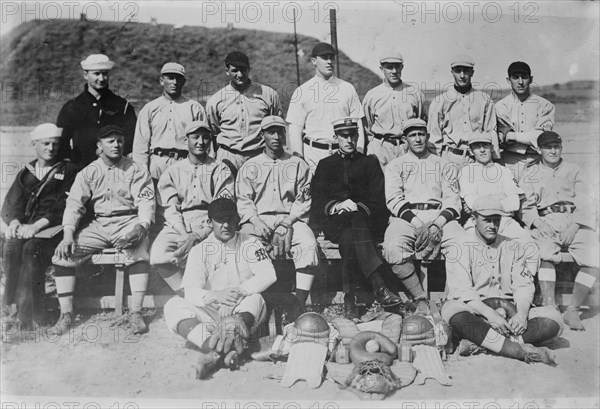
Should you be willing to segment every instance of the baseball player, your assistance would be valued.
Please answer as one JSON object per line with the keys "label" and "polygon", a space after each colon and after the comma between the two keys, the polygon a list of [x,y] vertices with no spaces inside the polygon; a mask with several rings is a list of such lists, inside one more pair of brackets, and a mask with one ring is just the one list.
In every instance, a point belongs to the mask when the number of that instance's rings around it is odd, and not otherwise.
{"label": "baseball player", "polygon": [[226,198],[218,198],[208,206],[208,215],[213,226],[213,231],[208,238],[192,249],[189,255],[182,284],[185,291],[185,298],[175,296],[166,303],[164,309],[165,320],[170,331],[185,338],[199,348],[201,353],[197,367],[197,377],[204,380],[220,363],[233,369],[237,367],[237,355],[243,352],[244,344],[266,318],[266,305],[261,293],[276,281],[276,273],[265,249],[257,238],[236,232],[239,219],[235,202]]}
{"label": "baseball player", "polygon": [[[61,313],[59,320],[50,332],[61,335],[68,331],[72,323],[73,295],[75,284],[75,267],[83,263],[100,250],[113,247],[124,253],[129,276],[129,282],[133,299],[128,320],[134,334],[147,331],[147,327],[141,315],[141,310],[148,282],[149,241],[147,237],[148,228],[153,221],[155,208],[154,186],[146,167],[138,165],[130,159],[123,156],[124,135],[122,129],[113,125],[103,128],[99,131],[97,146],[101,152],[100,157],[77,174],[66,202],[66,207],[62,221],[64,228],[64,237],[57,247],[52,261],[55,267],[55,278]],[[88,206],[95,214],[89,224],[82,226],[80,224]]]}
{"label": "baseball player", "polygon": [[[17,304],[17,316],[9,318],[18,318],[22,330],[33,330],[34,321],[41,321],[43,311],[40,305],[45,292],[45,271],[50,264],[52,254],[61,237],[56,227],[60,227],[63,212],[65,207],[66,193],[69,190],[79,168],[68,160],[57,160],[62,130],[51,123],[46,123],[36,127],[30,134],[37,158],[25,166],[17,175],[7,193],[1,212],[2,219],[7,225],[3,252],[6,277],[3,299],[3,307],[9,307],[13,304]],[[39,233],[52,228],[58,233],[45,238],[37,237]]]}
{"label": "baseball player", "polygon": [[475,228],[468,231],[461,242],[456,242],[456,249],[446,256],[446,267],[448,291],[448,299],[442,309],[442,316],[462,340],[458,350],[461,355],[470,355],[479,346],[500,355],[528,362],[540,362],[550,365],[555,365],[553,353],[547,348],[534,346],[559,335],[562,329],[562,321],[559,313],[556,309],[548,307],[531,308],[535,289],[532,272],[528,269],[526,260],[528,253],[522,245],[498,234],[501,218],[508,213],[503,209],[498,194],[479,197],[473,204],[473,216]]}
{"label": "baseball player", "polygon": [[318,264],[318,256],[316,240],[308,222],[311,203],[310,190],[310,169],[305,161],[284,151],[286,122],[278,116],[267,116],[261,123],[261,134],[265,142],[264,153],[248,160],[240,169],[236,181],[236,194],[242,226],[241,232],[258,237],[267,247],[271,246],[275,259],[293,256],[296,272],[296,295],[302,307],[304,307],[314,279],[315,268]]}
{"label": "baseball player", "polygon": [[460,205],[456,176],[456,168],[443,159],[428,150],[427,124],[421,119],[413,118],[405,121],[402,129],[405,136],[408,149],[405,154],[391,161],[385,169],[385,199],[392,216],[386,230],[383,245],[383,256],[414,299],[417,307],[417,313],[428,315],[429,309],[426,294],[415,270],[413,258],[416,253],[422,252],[422,259],[437,258],[441,249],[445,251],[450,241],[455,239],[464,233],[457,221]]}
{"label": "baseball player", "polygon": [[135,129],[136,117],[133,106],[125,99],[113,93],[109,88],[109,74],[115,63],[104,54],[92,54],[82,61],[83,76],[86,81],[83,92],[75,98],[69,101],[64,105],[59,113],[56,123],[58,127],[63,128],[63,133],[59,157],[69,157],[74,162],[86,166],[98,158],[97,147],[97,136],[100,129],[109,125],[118,125],[123,129],[124,137],[124,155],[131,152]]}
{"label": "baseball player", "polygon": [[209,203],[219,197],[233,197],[234,189],[234,181],[229,167],[208,155],[212,141],[212,133],[206,121],[196,121],[191,123],[184,132],[184,140],[189,154],[186,159],[177,162],[171,166],[162,174],[157,188],[164,211],[166,223],[154,241],[150,254],[150,263],[155,266],[163,278],[175,292],[181,288],[182,271],[188,254],[192,247],[207,237],[212,231],[212,227],[208,220],[207,213]]}
{"label": "baseball player", "polygon": [[468,148],[469,141],[475,133],[489,133],[492,137],[494,158],[499,160],[498,138],[496,134],[496,117],[492,100],[486,93],[474,89],[471,82],[474,71],[474,62],[472,58],[467,56],[459,56],[452,59],[451,70],[454,80],[454,86],[443,93],[430,103],[428,129],[430,135],[431,143],[435,146],[437,153],[453,163],[464,164],[473,162],[472,154]]}
{"label": "baseball player", "polygon": [[530,87],[533,79],[529,65],[524,62],[519,61],[509,64],[507,82],[511,85],[512,92],[495,104],[497,123],[498,138],[503,148],[502,157],[503,163],[510,168],[518,182],[523,178],[523,172],[526,164],[539,157],[537,138],[543,131],[552,130],[555,122],[555,107],[551,102],[531,92]]}
{"label": "baseball player", "polygon": [[555,289],[556,273],[554,265],[561,261],[560,253],[562,248],[566,248],[580,269],[576,276],[570,305],[563,316],[565,323],[573,330],[585,330],[579,316],[579,309],[598,277],[600,264],[598,259],[597,206],[591,187],[580,167],[561,158],[562,148],[562,139],[556,132],[545,131],[536,139],[542,157],[526,165],[531,169],[525,169],[526,173],[534,176],[522,179],[522,186],[526,193],[527,199],[523,207],[523,222],[532,229],[532,236],[536,239],[540,249],[541,265],[539,273],[539,279],[544,305],[555,305]]}
{"label": "baseball player", "polygon": [[148,167],[152,178],[157,181],[168,166],[187,157],[188,153],[185,137],[185,129],[194,121],[201,121],[206,119],[206,113],[201,104],[183,95],[182,90],[186,82],[185,71],[183,66],[175,62],[168,62],[161,67],[159,82],[163,89],[163,94],[145,105],[140,111],[136,125],[132,156],[135,162]]}
{"label": "baseball player", "polygon": [[392,307],[402,304],[401,298],[387,287],[385,280],[393,276],[391,269],[381,256],[376,247],[376,239],[381,237],[388,223],[389,213],[385,205],[384,184],[383,173],[378,161],[372,157],[361,154],[357,149],[359,123],[357,118],[343,118],[333,122],[333,127],[339,147],[337,152],[319,162],[312,183],[311,224],[318,230],[323,231],[326,239],[339,244],[339,249],[342,260],[342,272],[346,313],[353,318],[357,316],[355,300],[353,271],[356,267],[364,278],[369,280],[377,300],[385,307]]}
{"label": "baseball player", "polygon": [[[337,151],[339,147],[334,139],[334,131],[331,124],[332,120],[344,117],[351,117],[360,119],[364,117],[363,109],[353,85],[334,76],[333,72],[336,55],[336,50],[328,43],[319,43],[312,48],[311,61],[315,69],[315,76],[296,89],[291,98],[286,120],[289,124],[290,149],[305,158],[313,173],[319,161]],[[360,122],[359,129],[358,151],[363,152],[365,144],[363,126]]]}
{"label": "baseball player", "polygon": [[391,53],[381,56],[380,61],[380,68],[384,75],[383,83],[368,91],[363,100],[363,109],[365,114],[368,145],[368,153],[373,154],[378,158],[383,169],[393,159],[403,154],[406,150],[401,140],[403,123],[409,118],[426,118],[423,107],[424,95],[414,84],[410,85],[402,81],[401,76],[404,60],[400,53]]}
{"label": "baseball player", "polygon": [[250,70],[249,60],[246,54],[234,50],[225,57],[225,71],[230,80],[229,84],[208,99],[207,106],[208,121],[216,138],[217,159],[227,164],[235,174],[245,161],[261,153],[264,148],[264,142],[259,135],[261,122],[264,117],[271,115],[283,116],[278,93],[268,86],[252,82],[248,75]]}

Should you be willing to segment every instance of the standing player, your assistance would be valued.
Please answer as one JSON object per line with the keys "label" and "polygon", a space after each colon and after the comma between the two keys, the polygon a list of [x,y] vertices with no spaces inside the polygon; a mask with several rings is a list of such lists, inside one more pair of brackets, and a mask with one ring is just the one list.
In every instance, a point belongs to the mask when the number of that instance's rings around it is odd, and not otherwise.
{"label": "standing player", "polygon": [[474,134],[481,133],[491,134],[494,158],[499,159],[499,153],[498,138],[496,134],[496,117],[492,100],[486,93],[474,89],[471,82],[474,71],[474,61],[469,56],[458,56],[451,61],[451,70],[454,80],[454,86],[433,100],[429,109],[429,116],[428,129],[431,141],[439,155],[454,163],[463,164],[473,162],[472,154],[468,147],[469,141]]}
{"label": "standing player", "polygon": [[168,167],[159,180],[157,189],[163,206],[166,223],[154,241],[150,255],[150,263],[155,266],[163,278],[175,292],[181,288],[182,271],[189,252],[192,247],[206,238],[213,231],[207,215],[208,205],[218,197],[233,197],[234,181],[229,167],[208,155],[212,138],[211,129],[205,121],[197,121],[191,123],[185,131],[186,152],[190,151],[188,157]]}
{"label": "standing player", "polygon": [[281,118],[274,115],[264,118],[261,124],[261,135],[265,141],[265,152],[249,160],[241,167],[236,180],[236,193],[242,225],[241,232],[258,237],[265,245],[272,248],[274,259],[293,257],[296,270],[296,296],[303,309],[314,279],[315,268],[318,264],[318,256],[316,239],[308,224],[311,203],[310,190],[310,172],[307,162],[284,151],[286,122]]}
{"label": "standing player", "polygon": [[266,305],[261,293],[276,281],[275,271],[266,251],[258,239],[236,232],[239,220],[236,205],[232,200],[219,197],[208,206],[208,215],[213,226],[213,233],[190,252],[182,284],[185,291],[185,298],[175,296],[165,304],[164,311],[166,324],[171,331],[185,338],[199,348],[201,355],[197,364],[197,377],[204,380],[220,363],[236,370],[238,363],[237,355],[244,351],[246,342],[266,319]]}
{"label": "standing player", "polygon": [[136,163],[148,167],[152,178],[157,182],[166,168],[179,160],[186,158],[188,154],[185,130],[193,121],[202,121],[206,119],[205,110],[199,102],[190,99],[181,93],[186,81],[184,66],[174,62],[167,62],[161,69],[159,82],[163,89],[163,94],[159,97],[148,103],[140,110],[136,126],[133,148],[133,159]]}
{"label": "standing player", "polygon": [[559,135],[551,131],[545,131],[537,139],[537,145],[541,152],[541,158],[530,163],[525,170],[527,174],[535,175],[523,179],[522,186],[526,193],[527,200],[523,207],[523,218],[526,225],[532,228],[532,234],[539,246],[542,262],[539,273],[539,279],[544,305],[555,305],[555,286],[556,276],[555,265],[561,261],[561,249],[566,248],[580,268],[575,279],[571,302],[563,316],[565,322],[572,330],[585,330],[579,316],[579,308],[591,290],[600,273],[600,264],[598,256],[597,207],[591,187],[587,181],[582,169],[576,164],[564,161],[561,157],[562,151],[562,141]]}
{"label": "standing player", "polygon": [[[124,137],[124,155],[131,153],[136,123],[136,116],[133,106],[125,99],[113,93],[109,88],[109,74],[115,63],[105,55],[99,54],[92,54],[82,61],[83,76],[86,81],[83,92],[75,98],[69,101],[64,105],[59,113],[56,123],[58,127],[63,128],[60,157],[69,157],[74,162],[86,166],[98,158],[97,149],[97,136],[101,128],[110,125],[117,125],[123,129]],[[72,143],[72,151],[69,144]]]}
{"label": "standing player", "polygon": [[225,71],[230,80],[229,84],[208,99],[207,106],[208,121],[216,138],[217,159],[227,164],[235,174],[245,161],[261,153],[265,144],[259,134],[261,121],[265,117],[271,115],[282,116],[282,111],[278,93],[268,86],[252,82],[248,75],[250,70],[249,58],[243,53],[235,50],[227,55],[225,61]]}
{"label": "standing player", "polygon": [[40,322],[41,314],[40,304],[45,293],[45,271],[50,264],[52,252],[60,240],[60,235],[44,238],[35,237],[40,231],[54,227],[60,227],[60,223],[65,206],[65,199],[79,168],[67,160],[58,160],[58,152],[62,130],[53,124],[48,123],[37,126],[31,133],[32,144],[36,153],[36,159],[25,166],[17,175],[6,196],[1,213],[3,221],[7,224],[3,254],[4,258],[6,278],[3,297],[3,308],[17,303],[17,317],[23,330],[32,330],[35,321]]}
{"label": "standing player", "polygon": [[542,132],[554,129],[555,106],[544,98],[532,93],[530,89],[533,78],[529,65],[524,62],[518,61],[510,64],[508,68],[508,75],[507,80],[512,89],[512,93],[496,103],[495,107],[497,119],[498,137],[504,149],[502,153],[502,162],[511,169],[517,181],[523,179],[525,166],[534,159],[539,158],[537,139]]}
{"label": "standing player", "polygon": [[[141,333],[147,331],[147,326],[142,317],[141,310],[148,282],[148,256],[149,241],[147,237],[148,228],[153,221],[155,208],[154,186],[146,168],[123,156],[124,135],[120,127],[112,125],[101,129],[98,135],[97,147],[101,151],[100,157],[77,174],[66,202],[66,207],[62,221],[64,228],[64,237],[57,247],[52,261],[55,267],[55,275],[57,291],[61,312],[60,319],[50,331],[60,335],[68,331],[72,324],[73,298],[76,278],[75,267],[87,261],[93,254],[105,249],[115,247],[125,254],[125,263],[128,267],[129,281],[133,299],[128,318],[133,333]],[[94,213],[93,217],[89,224],[80,225],[88,207]]]}
{"label": "standing player", "polygon": [[424,94],[414,85],[409,85],[402,81],[401,76],[404,59],[400,53],[393,53],[380,57],[380,68],[384,75],[383,83],[367,92],[362,103],[366,120],[366,130],[368,142],[368,153],[373,154],[378,158],[383,169],[392,160],[405,152],[405,147],[401,142],[403,124],[407,119],[414,118],[424,119],[426,115],[423,110]]}
{"label": "standing player", "polygon": [[[338,145],[334,139],[334,132],[331,121],[337,118],[346,117],[353,117],[359,120],[365,116],[355,89],[351,84],[334,76],[333,72],[336,55],[336,51],[330,44],[320,43],[313,47],[311,61],[315,69],[315,76],[296,89],[292,95],[286,119],[289,124],[290,146],[291,150],[304,158],[314,172],[319,161],[337,151]],[[364,151],[365,142],[362,123],[358,126],[359,138],[357,147],[360,152]]]}

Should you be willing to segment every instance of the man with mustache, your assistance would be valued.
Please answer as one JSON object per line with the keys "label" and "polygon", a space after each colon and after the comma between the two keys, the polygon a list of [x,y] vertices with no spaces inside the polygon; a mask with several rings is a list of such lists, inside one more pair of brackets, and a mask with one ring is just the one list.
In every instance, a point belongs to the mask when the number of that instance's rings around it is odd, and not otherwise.
{"label": "man with mustache", "polygon": [[186,82],[185,68],[180,64],[175,62],[168,62],[161,67],[159,82],[163,89],[162,95],[146,104],[139,112],[133,145],[133,160],[137,163],[147,167],[154,181],[157,182],[164,171],[171,165],[187,157],[188,153],[185,130],[193,121],[202,121],[206,119],[206,114],[204,108],[199,102],[191,99],[182,94],[182,90]]}
{"label": "man with mustache", "polygon": [[512,92],[504,98],[495,104],[498,136],[503,149],[502,158],[503,163],[512,170],[516,180],[520,181],[524,176],[525,165],[533,160],[539,158],[539,148],[537,144],[537,138],[542,132],[552,130],[555,122],[555,108],[553,104],[544,98],[532,93],[530,89],[533,79],[530,66],[526,62],[517,61],[509,64],[507,82],[511,85]]}

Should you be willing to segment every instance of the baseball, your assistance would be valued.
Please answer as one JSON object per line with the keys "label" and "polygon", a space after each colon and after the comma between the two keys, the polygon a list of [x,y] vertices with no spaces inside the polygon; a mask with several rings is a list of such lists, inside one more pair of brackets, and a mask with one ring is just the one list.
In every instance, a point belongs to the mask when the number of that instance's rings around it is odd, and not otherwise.
{"label": "baseball", "polygon": [[367,352],[371,353],[375,352],[379,352],[380,348],[380,346],[376,339],[372,339],[367,342],[365,346]]}

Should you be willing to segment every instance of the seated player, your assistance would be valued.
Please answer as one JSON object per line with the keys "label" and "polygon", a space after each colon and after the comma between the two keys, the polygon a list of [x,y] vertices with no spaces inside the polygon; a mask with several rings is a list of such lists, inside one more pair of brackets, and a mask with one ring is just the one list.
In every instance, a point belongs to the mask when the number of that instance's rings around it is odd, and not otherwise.
{"label": "seated player", "polygon": [[232,174],[228,166],[212,158],[208,154],[212,138],[211,130],[205,121],[194,121],[185,130],[185,140],[189,154],[187,158],[176,162],[165,170],[158,183],[157,189],[164,212],[166,223],[154,241],[150,254],[150,263],[154,265],[168,285],[176,292],[180,289],[183,269],[188,254],[192,247],[207,237],[212,231],[212,227],[208,220],[207,211],[209,203],[219,197],[232,197],[234,189]]}
{"label": "seated player", "polygon": [[442,315],[462,341],[459,347],[460,355],[468,355],[480,346],[500,355],[528,362],[542,362],[549,365],[555,365],[554,356],[548,348],[533,346],[558,336],[562,328],[562,320],[558,311],[549,307],[531,307],[535,289],[532,272],[528,268],[526,247],[498,233],[501,218],[507,214],[500,204],[505,195],[487,195],[476,199],[472,206],[474,225],[446,256],[448,299],[442,309]]}
{"label": "seated player", "polygon": [[193,248],[189,255],[182,283],[186,298],[175,296],[166,303],[164,309],[165,318],[168,328],[173,332],[183,337],[200,348],[201,356],[198,361],[197,376],[202,380],[221,364],[236,370],[238,362],[238,355],[244,351],[246,341],[266,319],[266,305],[261,293],[277,280],[274,268],[265,249],[257,238],[236,232],[239,221],[236,204],[228,198],[218,198],[209,205],[208,214],[213,230],[209,237]]}
{"label": "seated player", "polygon": [[[89,260],[93,254],[108,248],[116,248],[124,253],[132,296],[128,321],[133,334],[146,332],[147,326],[143,319],[141,311],[147,287],[149,266],[149,242],[147,235],[149,227],[154,220],[155,202],[155,194],[154,187],[147,168],[123,156],[124,138],[122,129],[114,124],[100,129],[97,146],[101,156],[78,173],[68,196],[62,222],[64,229],[64,237],[57,247],[52,261],[55,267],[55,278],[61,313],[59,320],[49,331],[59,335],[68,331],[72,324],[73,298],[75,286],[75,267]],[[88,225],[80,225],[88,207],[95,213]]]}
{"label": "seated player", "polygon": [[392,307],[402,304],[401,298],[390,290],[386,284],[386,279],[394,278],[391,269],[377,250],[376,240],[382,236],[388,223],[389,213],[385,205],[384,184],[383,172],[377,159],[373,157],[364,155],[357,151],[358,131],[358,120],[353,118],[344,118],[333,122],[335,137],[339,145],[338,152],[319,161],[312,183],[311,224],[317,229],[323,231],[326,239],[339,244],[339,249],[342,260],[342,273],[346,315],[353,318],[357,317],[356,298],[354,289],[359,277],[353,277],[355,269],[360,270],[360,274],[369,280],[377,300],[384,307]]}
{"label": "seated player", "polygon": [[545,131],[538,137],[537,142],[541,152],[541,158],[530,163],[525,170],[525,176],[522,181],[522,186],[526,193],[527,199],[523,207],[523,217],[525,224],[532,228],[531,234],[535,238],[540,249],[541,264],[539,274],[539,279],[544,305],[555,305],[555,288],[556,276],[555,265],[561,261],[561,249],[567,249],[580,269],[575,279],[571,302],[563,316],[565,322],[572,330],[585,330],[579,316],[579,308],[591,290],[598,277],[600,264],[598,254],[597,207],[591,187],[580,167],[562,159],[562,139],[556,132]]}
{"label": "seated player", "polygon": [[[32,144],[35,150],[36,159],[29,163],[18,173],[7,194],[1,211],[2,219],[7,225],[3,254],[6,277],[3,299],[3,309],[9,309],[8,318],[11,322],[17,317],[21,330],[32,330],[35,322],[41,322],[43,318],[40,304],[45,293],[45,271],[50,264],[52,254],[61,237],[60,233],[43,238],[35,237],[40,231],[60,226],[65,204],[66,194],[70,188],[79,168],[67,160],[57,160],[62,129],[49,122],[35,128],[31,133]],[[16,303],[16,312],[11,305]]]}
{"label": "seated player", "polygon": [[417,312],[425,315],[430,312],[426,294],[416,272],[413,258],[417,252],[425,259],[435,259],[441,250],[445,250],[448,243],[464,233],[456,220],[460,206],[456,177],[456,167],[429,151],[426,121],[415,118],[404,121],[403,132],[408,149],[407,153],[391,161],[385,169],[385,193],[387,206],[392,214],[389,225],[386,231],[383,246],[383,254],[393,271],[400,279],[415,301],[417,308]]}
{"label": "seated player", "polygon": [[265,143],[265,149],[263,153],[250,159],[240,168],[236,180],[236,193],[241,221],[241,232],[258,237],[267,248],[272,248],[273,258],[278,259],[292,256],[296,270],[296,296],[303,309],[314,279],[315,268],[318,264],[317,244],[313,233],[307,223],[311,204],[310,189],[310,172],[308,164],[302,159],[284,151],[286,122],[278,116],[268,116],[262,120],[260,133]]}

